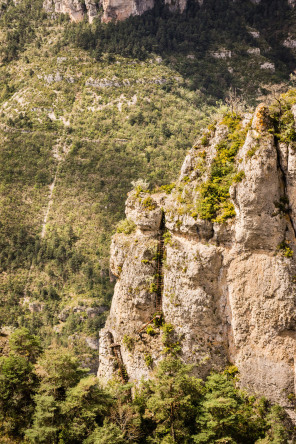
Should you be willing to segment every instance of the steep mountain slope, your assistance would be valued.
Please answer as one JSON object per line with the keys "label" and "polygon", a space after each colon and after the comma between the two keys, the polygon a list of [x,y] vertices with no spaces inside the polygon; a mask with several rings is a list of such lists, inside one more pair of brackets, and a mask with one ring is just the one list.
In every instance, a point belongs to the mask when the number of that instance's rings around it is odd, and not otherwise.
{"label": "steep mountain slope", "polygon": [[[166,355],[178,355],[187,363],[199,363],[196,372],[203,376],[213,369],[223,369],[228,361],[239,367],[241,385],[252,392],[263,395],[291,410],[295,393],[295,278],[296,218],[295,193],[296,91],[293,90],[272,106],[259,105],[254,115],[227,114],[222,121],[210,126],[186,157],[177,183],[162,193],[151,193],[140,183],[129,195],[126,205],[126,221],[113,238],[111,249],[111,270],[118,277],[110,313],[105,328],[101,331],[99,376],[108,379],[113,375],[116,367],[132,381],[149,376],[151,369]],[[117,357],[121,353],[122,363]]]}
{"label": "steep mountain slope", "polygon": [[1,269],[0,324],[7,327],[27,326],[49,344],[54,339],[60,343],[74,345],[84,355],[87,341],[89,357],[97,359],[97,335],[105,321],[113,291],[108,268],[110,239],[116,225],[124,214],[124,195],[130,190],[132,181],[144,177],[154,188],[169,182],[176,176],[186,151],[216,111],[224,107],[220,99],[227,97],[231,86],[249,95],[247,106],[274,84],[287,83],[295,65],[293,12],[286,2],[256,5],[245,1],[238,10],[238,4],[208,2],[201,10],[196,2],[182,14],[171,14],[163,5],[139,17],[134,17],[118,24],[103,24],[98,21],[71,24],[65,15],[46,14],[41,0],[1,3],[0,31],[1,47],[0,92],[1,173],[0,258]]}
{"label": "steep mountain slope", "polygon": [[[112,293],[113,284],[109,282],[108,264],[109,242],[113,227],[123,216],[122,195],[130,189],[132,180],[145,175],[155,184],[171,180],[180,164],[184,151],[193,140],[206,115],[191,102],[195,94],[187,92],[182,77],[176,72],[153,59],[143,63],[118,57],[109,62],[108,56],[98,63],[86,53],[70,47],[58,48],[64,28],[53,23],[47,36],[38,29],[38,47],[30,43],[20,57],[1,67],[1,206],[1,325],[26,325],[43,336],[49,343],[57,333],[65,343],[77,333],[95,337],[103,324]],[[166,91],[166,84],[170,84],[170,91]]]}

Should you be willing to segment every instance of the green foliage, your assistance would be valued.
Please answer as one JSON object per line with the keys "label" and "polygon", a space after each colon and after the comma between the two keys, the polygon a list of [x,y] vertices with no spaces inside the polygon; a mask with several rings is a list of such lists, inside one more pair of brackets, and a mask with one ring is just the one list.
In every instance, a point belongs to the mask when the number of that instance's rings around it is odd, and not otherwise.
{"label": "green foliage", "polygon": [[175,183],[173,183],[166,185],[162,185],[159,189],[160,191],[164,191],[167,194],[171,194],[172,191],[175,187]]}
{"label": "green foliage", "polygon": [[[78,46],[88,50],[96,57],[96,53],[108,53],[110,58],[116,54],[144,60],[150,57],[152,52],[162,56],[187,78],[189,87],[193,90],[206,91],[208,96],[220,98],[226,95],[230,86],[241,88],[249,95],[256,94],[256,90],[263,81],[269,82],[276,78],[279,82],[283,77],[288,78],[293,66],[293,57],[289,50],[281,45],[281,37],[283,40],[283,29],[293,29],[293,15],[286,2],[265,2],[255,5],[250,2],[238,3],[227,0],[218,3],[213,0],[208,0],[201,8],[197,2],[191,3],[183,14],[170,13],[164,3],[157,3],[155,8],[138,17],[132,17],[122,22],[106,25],[98,22],[93,26],[83,23],[78,26],[68,25],[66,39]],[[256,43],[260,48],[262,60],[277,61],[277,71],[272,74],[260,68],[260,64],[246,51],[255,44],[248,31],[257,27],[260,31],[260,38]],[[222,48],[232,50],[231,66],[235,68],[236,74],[229,73],[229,60],[216,59],[208,55]],[[145,120],[141,112],[130,115],[130,120],[133,125],[145,125]],[[171,85],[162,85],[168,92]],[[164,136],[168,129],[164,126]],[[275,29],[271,36],[270,29]]]}
{"label": "green foliage", "polygon": [[123,342],[127,349],[131,352],[133,350],[134,346],[134,339],[131,337],[127,335],[124,335],[123,340]]}
{"label": "green foliage", "polygon": [[156,292],[157,290],[157,284],[155,283],[151,283],[149,287],[149,292],[152,293]]}
{"label": "green foliage", "polygon": [[240,171],[234,176],[233,181],[235,183],[240,183],[245,177],[245,173],[244,171]]}
{"label": "green foliage", "polygon": [[66,443],[81,443],[104,417],[111,407],[111,398],[102,390],[96,377],[87,375],[87,370],[80,367],[78,359],[67,349],[59,347],[46,350],[45,354],[38,360],[38,371],[40,379],[40,384],[35,399],[36,406],[33,417],[33,424],[25,433],[30,442],[60,442],[59,439]]}
{"label": "green foliage", "polygon": [[[134,64],[134,60],[119,58],[110,59],[103,54],[98,63],[84,51],[78,50],[63,40],[64,22],[49,18],[33,23],[35,37],[26,41],[17,51],[18,60],[3,63],[0,70],[1,122],[1,166],[0,183],[1,210],[0,221],[0,269],[6,273],[0,289],[0,324],[17,327],[23,326],[40,335],[47,346],[53,338],[65,345],[69,336],[75,333],[95,335],[104,324],[107,313],[90,317],[71,312],[65,321],[59,322],[59,313],[76,299],[85,300],[86,311],[95,300],[99,305],[110,306],[114,285],[109,279],[109,249],[111,236],[119,220],[124,217],[124,196],[130,189],[132,180],[139,185],[144,198],[148,195],[145,181],[139,181],[139,177],[147,177],[153,188],[170,182],[177,173],[185,152],[190,146],[198,130],[214,107],[203,106],[196,92],[188,92],[173,68],[154,63]],[[33,12],[25,0],[22,8],[11,3],[0,21],[1,40],[5,48],[5,33],[21,21],[20,10],[28,6],[28,16]],[[97,79],[102,77],[109,79],[118,78],[119,86],[101,89],[86,84],[90,78]],[[45,236],[41,238],[42,225],[49,203],[49,187],[57,176],[46,227]],[[41,305],[40,311],[29,312],[31,302]],[[41,2],[30,4],[36,8],[36,16],[42,13]],[[141,113],[142,117],[133,123],[127,116]],[[158,83],[159,79],[166,79],[170,85],[169,89]],[[26,15],[22,20],[25,29],[30,25]],[[72,238],[67,230],[71,227],[74,234]],[[35,38],[41,47],[35,48]],[[122,84],[126,78],[130,85]],[[58,71],[60,80],[54,78]],[[29,303],[23,304],[24,296]]]}
{"label": "green foliage", "polygon": [[[259,6],[248,2],[208,1],[208,6],[201,10],[195,1],[183,15],[171,14],[162,4],[140,17],[135,17],[118,24],[85,23],[69,24],[63,15],[55,21],[44,13],[41,0],[23,0],[19,2],[2,2],[0,23],[1,41],[0,95],[1,113],[1,165],[0,266],[2,274],[0,304],[0,324],[21,327],[10,338],[11,354],[0,359],[0,406],[1,438],[18,442],[79,443],[86,439],[99,443],[150,442],[171,442],[175,439],[190,444],[200,432],[195,421],[201,410],[214,420],[202,423],[203,431],[210,430],[210,437],[217,422],[218,440],[240,440],[231,428],[224,434],[220,416],[231,411],[233,402],[218,403],[219,409],[202,405],[204,390],[213,393],[212,387],[205,389],[201,382],[200,404],[186,382],[180,390],[179,364],[168,366],[167,374],[158,378],[166,388],[167,395],[156,385],[141,398],[131,401],[117,393],[112,395],[116,405],[110,410],[110,396],[80,367],[83,351],[72,345],[79,358],[72,355],[60,344],[67,344],[69,336],[96,333],[104,324],[106,314],[88,318],[85,311],[73,313],[71,304],[81,299],[86,307],[110,303],[113,287],[109,282],[108,263],[110,236],[116,224],[124,215],[124,196],[130,189],[130,180],[136,180],[135,196],[143,199],[150,208],[148,188],[135,179],[146,176],[153,190],[157,187],[170,194],[175,184],[160,186],[174,179],[185,153],[216,108],[217,99],[225,98],[230,85],[244,88],[253,101],[261,81],[275,82],[286,78],[295,65],[295,55],[281,45],[284,30],[288,33],[291,14],[285,2],[262,2]],[[211,176],[214,198],[206,202],[212,189],[205,190],[203,215],[220,222],[234,215],[227,193],[233,176],[235,181],[234,156],[241,143],[237,117],[226,116],[224,121],[233,137],[220,147]],[[260,27],[261,38],[258,42],[263,59],[276,60],[277,68],[275,74],[265,73],[246,53],[246,48],[253,44],[248,27]],[[287,142],[296,140],[290,109],[283,107],[275,113],[277,139]],[[282,422],[277,411],[268,417],[269,409],[264,405],[266,437],[272,442],[283,436]],[[235,74],[229,74],[229,61],[213,59],[209,54],[221,46],[230,48],[234,54],[231,61]],[[179,340],[169,326],[163,326],[167,352],[177,353]],[[42,223],[48,204],[49,188],[57,176],[45,237],[41,237]],[[89,79],[103,79],[116,79],[119,86],[100,88],[87,85]],[[57,345],[40,357],[40,343],[33,333],[39,332],[45,348],[54,337]],[[23,303],[24,298],[42,304],[42,311],[31,313]],[[177,415],[172,417],[167,407],[161,417],[161,393]],[[60,321],[58,315],[67,304],[71,305],[67,321]],[[122,232],[133,232],[135,228],[125,221]],[[155,55],[163,56],[164,63],[156,63]],[[55,74],[58,70],[63,80],[56,81]],[[202,162],[206,155],[204,150],[199,157]],[[253,404],[253,417],[259,414]],[[206,146],[208,137],[201,142]]]}
{"label": "green foliage", "polygon": [[284,113],[281,117],[280,122],[280,131],[281,129],[280,136],[280,141],[283,142],[288,143],[296,141],[296,137],[295,124],[293,113],[289,110]]}
{"label": "green foliage", "polygon": [[200,431],[194,437],[194,443],[225,442],[235,443],[238,442],[248,442],[253,443],[265,434],[266,427],[265,416],[266,406],[263,400],[262,401],[249,398],[241,392],[236,389],[232,378],[224,374],[213,374],[207,378],[204,388],[203,399],[197,420],[197,427]]}
{"label": "green foliage", "polygon": [[265,419],[266,423],[267,432],[266,437],[257,441],[256,444],[284,444],[289,442],[289,433],[285,424],[285,417],[283,409],[279,406],[276,405],[271,407]]}
{"label": "green foliage", "polygon": [[[24,356],[18,356],[12,353],[8,356],[0,358],[0,405],[1,435],[22,442],[64,444],[94,443],[121,444],[131,442],[141,444],[175,442],[182,444],[224,442],[245,443],[277,443],[284,444],[291,436],[291,431],[286,426],[286,417],[283,410],[277,406],[272,407],[263,399],[248,396],[236,388],[235,382],[238,371],[235,366],[230,366],[221,374],[213,373],[204,381],[193,376],[194,366],[185,365],[178,359],[169,358],[161,361],[155,370],[152,380],[144,381],[141,386],[135,389],[133,398],[130,397],[130,385],[113,382],[107,390],[101,388],[99,380],[94,376],[87,376],[86,371],[80,368],[77,358],[66,349],[53,347],[38,359],[35,373],[33,365]],[[143,360],[150,369],[154,363],[150,354],[146,353]],[[169,336],[173,331],[171,325],[167,324],[163,328]],[[28,344],[24,343],[24,350],[19,349],[20,355],[26,352]]]}
{"label": "green foliage", "polygon": [[277,247],[277,251],[283,256],[287,258],[292,258],[294,253],[292,249],[289,246],[286,241],[282,241]]}
{"label": "green foliage", "polygon": [[119,233],[130,234],[135,231],[136,227],[136,224],[132,221],[128,219],[125,219],[121,221],[117,224],[116,231]]}
{"label": "green foliage", "polygon": [[165,340],[167,339],[170,334],[174,331],[174,328],[172,324],[168,323],[164,323],[162,326],[163,336]]}
{"label": "green foliage", "polygon": [[172,237],[171,232],[167,231],[163,234],[163,236],[164,244],[167,245],[167,244],[172,245]]}
{"label": "green foliage", "polygon": [[[39,334],[46,347],[54,337],[58,343],[67,344],[68,337],[76,333],[94,335],[104,325],[106,314],[92,316],[71,312],[65,321],[59,321],[59,313],[76,299],[84,300],[86,310],[94,301],[109,307],[114,285],[109,282],[108,266],[110,237],[118,221],[124,217],[124,196],[130,189],[131,180],[138,182],[136,193],[145,200],[148,189],[140,177],[146,178],[153,190],[175,179],[184,156],[202,129],[207,126],[210,134],[215,129],[213,125],[208,126],[209,118],[222,104],[218,101],[228,95],[229,87],[243,88],[252,102],[262,81],[273,83],[287,78],[295,64],[293,52],[282,47],[283,31],[289,32],[290,23],[294,22],[291,10],[281,3],[254,5],[246,1],[243,5],[230,1],[215,2],[208,0],[201,9],[196,1],[182,14],[171,14],[162,4],[140,17],[132,17],[124,22],[105,24],[99,22],[72,24],[63,14],[56,19],[44,13],[41,0],[2,2],[0,24],[1,42],[0,97],[1,110],[0,239],[0,269],[5,273],[0,290],[0,324],[22,327]],[[260,38],[256,43],[260,48],[262,60],[276,60],[277,71],[273,74],[263,70],[246,51],[254,42],[248,30],[260,25]],[[49,189],[57,172],[52,204],[48,217],[45,236],[41,238],[42,223],[49,201]],[[216,60],[211,54],[222,47],[231,49],[233,74],[229,73],[229,60]],[[223,203],[214,218],[230,218],[234,209]],[[90,78],[97,82],[103,79],[111,80],[111,87],[91,86]],[[40,311],[29,312],[30,302],[42,303]],[[172,183],[162,190],[170,193],[174,187]],[[74,235],[72,239],[67,231],[71,225]],[[291,123],[287,114],[285,126]],[[29,304],[22,304],[25,296]],[[163,60],[158,64],[160,54]]]}
{"label": "green foliage", "polygon": [[141,201],[141,205],[146,209],[144,210],[152,211],[156,208],[156,204],[150,196],[148,196]]}
{"label": "green foliage", "polygon": [[90,430],[93,430],[96,424],[101,423],[108,412],[111,405],[111,397],[107,395],[100,387],[98,379],[94,376],[91,376],[81,379],[75,387],[68,389],[65,400],[61,405],[62,425],[62,429],[59,436],[67,443],[80,443],[88,435]]}
{"label": "green foliage", "polygon": [[220,210],[221,208],[221,214],[216,217],[215,222],[219,223],[223,223],[228,219],[235,217],[235,214],[236,216],[234,205],[231,203],[233,202],[226,202],[222,204],[221,205]]}
{"label": "green foliage", "polygon": [[58,403],[53,395],[45,394],[36,394],[34,399],[36,405],[33,418],[34,418],[32,426],[26,430],[25,435],[29,442],[37,443],[48,442],[58,442],[58,437],[60,429],[59,408]]}
{"label": "green foliage", "polygon": [[254,146],[247,151],[247,156],[248,158],[252,158],[256,152],[258,148],[258,145],[256,145]]}
{"label": "green foliage", "polygon": [[152,325],[148,325],[146,329],[146,333],[150,336],[155,336],[156,334],[156,332]]}
{"label": "green foliage", "polygon": [[40,340],[37,336],[30,334],[29,330],[25,328],[16,329],[12,334],[9,339],[9,346],[12,352],[21,356],[24,356],[30,363],[35,363],[42,350],[41,343],[40,345]]}
{"label": "green foliage", "polygon": [[[190,376],[191,367],[182,365],[180,361],[169,359],[161,362],[155,372],[155,379],[146,383],[143,390],[142,395],[145,401],[145,411],[144,418],[152,420],[155,423],[151,442],[155,443],[160,442],[178,442],[183,443],[188,442],[194,429],[195,420],[197,412],[197,407],[202,391],[202,381]],[[172,441],[163,440],[170,437]]]}
{"label": "green foliage", "polygon": [[200,197],[196,209],[197,213],[201,219],[206,219],[215,222],[222,223],[235,216],[234,206],[230,201],[229,189],[232,183],[243,178],[243,172],[236,173],[235,162],[236,155],[244,143],[248,128],[241,128],[241,117],[236,114],[226,114],[222,122],[228,126],[230,132],[225,139],[220,142],[216,147],[217,154],[211,165],[210,177],[207,181],[202,183],[199,188]]}
{"label": "green foliage", "polygon": [[162,340],[164,347],[164,351],[163,349],[164,354],[175,356],[181,351],[181,347],[179,338],[176,335],[173,325],[168,323],[164,323],[161,325],[161,329],[163,333],[162,336]]}
{"label": "green foliage", "polygon": [[46,16],[46,15],[42,8],[42,0],[24,0],[14,5],[10,4],[13,2],[7,2],[8,6],[1,15],[0,24],[5,27],[9,25],[4,45],[2,45],[1,51],[1,55],[4,61],[8,62],[18,57],[20,51],[24,50],[25,45],[37,39],[36,31]]}
{"label": "green foliage", "polygon": [[210,137],[211,139],[211,134],[212,133],[208,132],[206,133],[202,136],[201,141],[202,146],[207,147],[209,145]]}
{"label": "green foliage", "polygon": [[222,120],[221,123],[227,126],[230,132],[231,133],[235,132],[239,126],[241,121],[241,116],[235,113],[230,113],[230,112],[226,114],[225,115]]}
{"label": "green foliage", "polygon": [[142,195],[140,194],[148,193],[150,184],[144,180],[143,179],[139,179],[139,180],[131,182],[134,188],[135,197],[138,198]]}
{"label": "green foliage", "polygon": [[148,368],[151,368],[153,364],[153,359],[151,355],[147,353],[144,354],[144,359],[145,363]]}
{"label": "green foliage", "polygon": [[239,370],[238,370],[237,366],[233,365],[229,365],[224,371],[224,374],[234,377],[238,374]]}
{"label": "green foliage", "polygon": [[128,442],[124,438],[125,433],[121,431],[121,429],[114,423],[110,422],[106,420],[102,427],[97,427],[93,433],[83,442],[86,444],[99,444],[97,443],[104,444],[125,444]]}
{"label": "green foliage", "polygon": [[155,314],[153,321],[154,326],[158,328],[159,328],[164,325],[164,320],[163,313],[161,312],[159,312]]}
{"label": "green foliage", "polygon": [[295,102],[295,98],[292,92],[287,94],[283,95],[275,102],[271,108],[271,115],[274,128],[273,132],[278,141],[286,143],[296,142],[296,134],[294,118],[291,108]]}
{"label": "green foliage", "polygon": [[1,435],[7,435],[11,437],[21,437],[24,431],[29,426],[34,409],[33,397],[37,384],[37,378],[33,366],[26,357],[11,353],[9,355],[0,358],[0,424]]}

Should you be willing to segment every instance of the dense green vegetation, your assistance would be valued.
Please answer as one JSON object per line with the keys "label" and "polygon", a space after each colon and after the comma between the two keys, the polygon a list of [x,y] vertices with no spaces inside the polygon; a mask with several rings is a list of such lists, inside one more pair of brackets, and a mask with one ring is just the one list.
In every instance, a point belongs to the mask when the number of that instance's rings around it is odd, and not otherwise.
{"label": "dense green vegetation", "polygon": [[[85,354],[85,337],[96,336],[104,323],[114,284],[109,281],[108,262],[110,237],[118,221],[123,217],[125,196],[133,180],[144,177],[154,186],[171,181],[179,169],[184,153],[188,149],[213,108],[203,105],[197,108],[198,95],[187,90],[182,79],[177,72],[163,64],[148,61],[141,64],[132,59],[119,57],[110,61],[107,53],[98,63],[86,53],[64,43],[64,26],[55,21],[43,20],[34,28],[35,38],[24,40],[13,60],[3,62],[0,75],[1,101],[1,168],[0,264],[2,275],[0,286],[0,325],[26,326],[40,335],[47,345],[54,338],[66,346],[70,339],[78,353],[97,362],[96,352],[89,349]],[[41,237],[44,219],[49,203],[49,185],[53,184],[56,179],[44,237]],[[105,88],[93,86],[90,79],[107,79],[116,84]],[[8,17],[15,11],[12,4],[1,18],[2,30],[6,30]],[[21,16],[16,9],[14,26],[21,27]],[[26,19],[33,26],[36,17],[29,14]],[[163,78],[170,86],[163,84]]]}
{"label": "dense green vegetation", "polygon": [[[68,40],[85,49],[91,50],[94,56],[99,60],[103,52],[137,58],[143,60],[151,56],[152,52],[161,55],[167,64],[173,67],[188,80],[188,88],[193,91],[198,89],[204,96],[205,101],[225,97],[230,86],[240,89],[241,93],[250,100],[262,82],[278,82],[288,78],[290,73],[294,68],[294,53],[282,44],[286,37],[288,29],[295,32],[294,24],[295,14],[284,0],[262,0],[259,6],[250,1],[236,2],[225,0],[207,0],[202,7],[195,1],[189,2],[187,10],[182,15],[170,13],[164,2],[159,1],[155,8],[139,17],[133,17],[123,22],[105,25],[98,22],[91,26],[83,22],[77,26],[69,25],[67,29]],[[277,67],[275,74],[264,72],[259,66],[267,59]],[[214,59],[213,54],[224,49],[231,51],[231,58]],[[249,51],[255,48],[260,48],[260,55],[254,58]],[[255,39],[250,32],[256,28],[261,36]]]}
{"label": "dense green vegetation", "polygon": [[11,1],[1,3],[2,10],[1,13],[1,27],[6,33],[5,39],[7,44],[2,46],[1,49],[3,60],[6,63],[18,57],[20,51],[22,51],[27,43],[36,40],[36,31],[41,26],[42,22],[46,18],[46,14],[42,8],[42,0],[25,0],[17,3],[11,7]]}
{"label": "dense green vegetation", "polygon": [[215,222],[222,223],[226,220],[235,216],[235,210],[233,205],[230,200],[229,189],[232,183],[240,181],[243,177],[243,172],[237,173],[235,165],[235,159],[239,150],[243,145],[250,125],[246,125],[243,129],[241,125],[242,116],[238,114],[232,114],[230,113],[225,115],[221,123],[227,125],[229,129],[227,137],[216,146],[217,153],[212,163],[208,180],[202,183],[199,189],[200,197],[196,206],[196,212],[192,215],[197,215],[202,219],[211,220]]}
{"label": "dense green vegetation", "polygon": [[276,406],[271,407],[266,400],[248,396],[236,388],[237,368],[230,367],[220,374],[213,373],[204,382],[192,375],[193,366],[186,366],[176,359],[165,359],[155,371],[154,379],[142,382],[141,386],[135,389],[133,400],[130,396],[131,384],[123,386],[115,379],[105,390],[101,386],[99,380],[80,367],[78,359],[68,349],[54,346],[42,351],[39,340],[26,329],[19,329],[11,335],[5,357],[0,357],[0,430],[2,442],[63,443],[79,444],[83,442],[91,444],[160,443],[237,443],[272,443],[277,444],[286,443],[291,432],[282,409]]}

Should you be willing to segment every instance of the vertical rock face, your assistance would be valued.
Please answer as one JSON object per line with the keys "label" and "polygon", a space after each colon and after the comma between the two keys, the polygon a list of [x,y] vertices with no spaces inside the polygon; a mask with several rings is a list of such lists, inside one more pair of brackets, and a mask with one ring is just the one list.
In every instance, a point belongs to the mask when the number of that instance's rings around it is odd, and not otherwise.
{"label": "vertical rock face", "polygon": [[[234,159],[235,177],[230,188],[229,204],[222,203],[223,208],[235,209],[235,217],[213,218],[199,216],[201,193],[213,174],[220,150],[236,136],[229,133],[231,125],[219,124],[209,130],[185,158],[179,181],[171,194],[148,194],[139,188],[130,193],[127,202],[126,213],[130,226],[136,228],[114,235],[111,248],[111,270],[118,277],[109,317],[100,339],[100,362],[98,376],[107,379],[112,377],[118,364],[110,346],[110,332],[120,349],[125,369],[131,381],[149,377],[151,368],[167,353],[179,354],[185,362],[199,364],[195,371],[202,377],[212,369],[221,369],[230,362],[238,366],[242,385],[252,392],[263,395],[289,409],[288,395],[295,392],[296,298],[295,284],[296,262],[292,250],[296,251],[295,237],[296,207],[296,153],[293,143],[279,142],[269,130],[271,125],[267,107],[259,106],[253,117],[247,116],[241,123],[244,139]],[[153,318],[157,309],[158,275],[164,277],[161,292],[161,309],[165,324],[160,328],[150,323],[148,329],[142,327]],[[160,273],[157,250],[162,216],[165,216],[164,249]]]}
{"label": "vertical rock face", "polygon": [[[155,0],[147,0],[143,1],[139,0],[103,0],[103,9],[104,11],[102,19],[104,22],[108,22],[112,20],[123,20],[129,17],[129,16],[140,15],[148,10],[153,8],[155,4]],[[165,0],[165,3],[169,6],[172,11],[176,12],[178,11],[183,12],[187,5],[187,0]]]}
{"label": "vertical rock face", "polygon": [[[45,0],[43,4],[44,9],[49,13],[60,13],[69,14],[71,20],[77,22],[83,20],[86,15],[91,23],[99,13],[99,6],[101,5],[103,9],[102,21],[106,22],[122,20],[135,15],[140,15],[148,10],[153,8],[155,4],[155,0],[147,0],[143,1],[137,0],[102,0],[98,1],[92,0]],[[180,0],[176,1],[170,0],[165,0],[165,3],[169,5],[171,10],[183,12],[185,9],[187,4],[187,0]]]}
{"label": "vertical rock face", "polygon": [[147,0],[143,1],[137,0],[103,0],[103,9],[104,11],[102,19],[104,22],[108,22],[112,20],[123,20],[130,16],[135,15],[141,15],[146,11],[154,7],[154,0]]}
{"label": "vertical rock face", "polygon": [[99,2],[92,0],[45,0],[43,4],[44,9],[49,13],[60,13],[69,14],[71,20],[77,22],[83,20],[86,14],[90,23],[92,22],[94,18],[98,15],[98,10]]}

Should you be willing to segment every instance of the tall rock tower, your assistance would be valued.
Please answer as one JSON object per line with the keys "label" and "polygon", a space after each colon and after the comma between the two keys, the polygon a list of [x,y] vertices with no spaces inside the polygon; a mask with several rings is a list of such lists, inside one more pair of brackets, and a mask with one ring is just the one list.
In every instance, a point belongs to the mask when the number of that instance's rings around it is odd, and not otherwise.
{"label": "tall rock tower", "polygon": [[[212,369],[219,370],[230,362],[238,366],[242,385],[254,393],[261,394],[290,409],[289,395],[295,393],[296,311],[296,158],[295,143],[275,136],[268,108],[261,104],[253,116],[227,117],[219,124],[210,127],[186,157],[179,179],[171,193],[150,194],[139,185],[129,195],[126,205],[127,222],[113,238],[111,249],[111,271],[118,277],[110,314],[105,327],[101,332],[99,377],[107,380],[119,371],[127,379],[134,381],[148,377],[152,367],[168,353],[178,356],[187,363],[198,363],[197,373],[203,377]],[[292,123],[296,112],[295,105],[287,112]]]}

